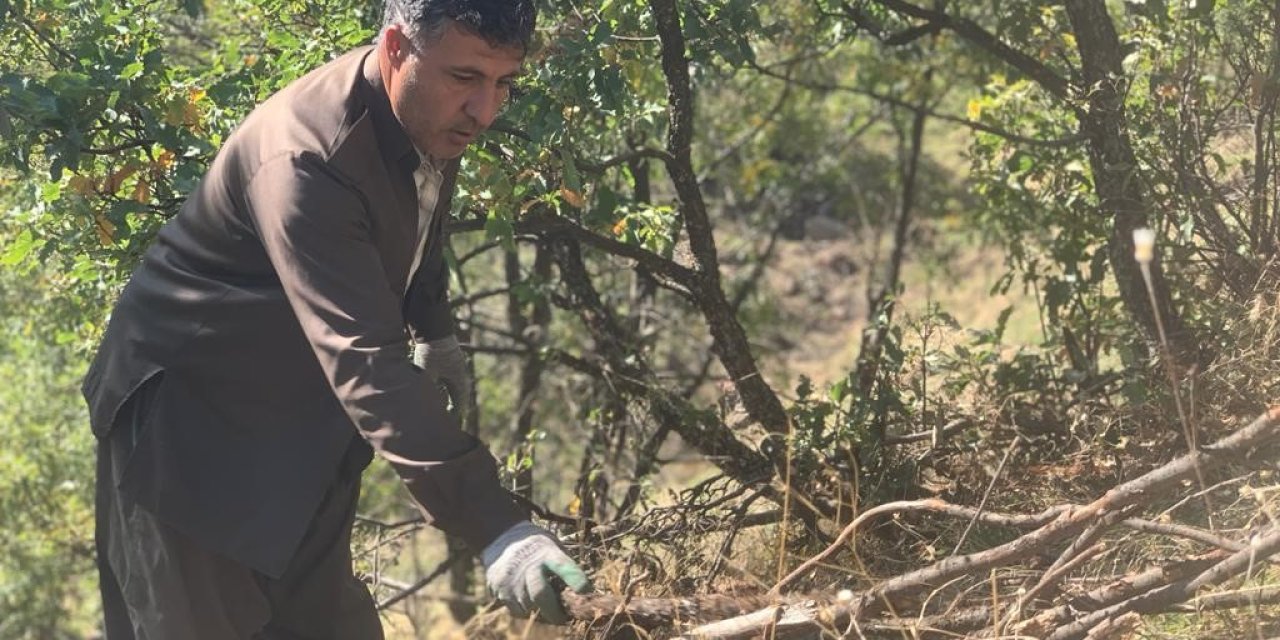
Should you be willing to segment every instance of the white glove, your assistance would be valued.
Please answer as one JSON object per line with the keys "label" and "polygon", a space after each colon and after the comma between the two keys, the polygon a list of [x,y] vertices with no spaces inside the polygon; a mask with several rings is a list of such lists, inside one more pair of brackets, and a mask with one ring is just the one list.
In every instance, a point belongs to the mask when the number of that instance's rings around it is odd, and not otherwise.
{"label": "white glove", "polygon": [[416,344],[413,356],[413,364],[422,369],[444,385],[454,408],[458,409],[468,406],[472,387],[472,382],[467,369],[467,362],[456,337],[451,335],[436,340]]}
{"label": "white glove", "polygon": [[584,593],[591,589],[590,581],[580,567],[562,550],[554,536],[543,528],[526,521],[514,525],[484,549],[481,555],[489,588],[508,607],[512,614],[523,618],[534,612],[544,621],[555,624],[564,624],[569,620],[559,599],[557,586],[550,583],[549,578],[555,576],[575,592]]}

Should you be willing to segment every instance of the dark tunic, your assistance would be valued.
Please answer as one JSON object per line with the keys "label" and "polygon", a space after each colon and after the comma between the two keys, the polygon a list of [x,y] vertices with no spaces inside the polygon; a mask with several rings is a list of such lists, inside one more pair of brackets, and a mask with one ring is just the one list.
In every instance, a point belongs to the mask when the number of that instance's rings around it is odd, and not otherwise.
{"label": "dark tunic", "polygon": [[362,48],[304,76],[259,106],[227,140],[209,170],[176,217],[163,228],[123,292],[83,386],[95,435],[107,439],[120,406],[149,378],[164,373],[146,426],[118,479],[120,494],[204,547],[276,578],[284,572],[345,460],[369,448],[391,461],[432,523],[479,550],[524,516],[500,485],[492,455],[445,410],[441,394],[408,359],[408,344],[443,337],[452,331],[441,239],[458,164],[448,165],[423,262],[407,284],[417,242],[418,199],[412,174],[420,159],[391,109],[372,48]]}

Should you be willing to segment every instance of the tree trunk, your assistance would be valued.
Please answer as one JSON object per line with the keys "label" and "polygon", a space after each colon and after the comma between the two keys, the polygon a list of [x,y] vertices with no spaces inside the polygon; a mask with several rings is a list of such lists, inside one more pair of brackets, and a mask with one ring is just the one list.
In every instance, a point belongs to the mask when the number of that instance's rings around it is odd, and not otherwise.
{"label": "tree trunk", "polygon": [[756,364],[747,338],[722,288],[717,252],[711,224],[691,160],[694,109],[684,37],[675,0],[651,0],[650,6],[656,22],[661,48],[662,68],[668,85],[669,123],[667,150],[671,157],[666,166],[678,196],[684,226],[697,268],[697,300],[714,340],[712,348],[731,377],[749,414],[768,431],[775,434],[787,434],[789,419],[777,395],[762,376]]}
{"label": "tree trunk", "polygon": [[1142,273],[1134,258],[1133,230],[1148,226],[1149,201],[1144,191],[1133,147],[1127,132],[1124,99],[1128,81],[1122,69],[1123,54],[1118,36],[1104,0],[1067,0],[1065,5],[1075,36],[1082,63],[1085,107],[1079,113],[1081,132],[1087,137],[1089,158],[1100,210],[1112,219],[1112,231],[1108,243],[1108,254],[1120,295],[1126,310],[1153,344],[1159,339],[1156,313],[1161,316],[1174,360],[1185,367],[1200,359],[1196,340],[1174,308],[1167,282],[1158,258],[1150,267],[1156,305],[1154,310]]}
{"label": "tree trunk", "polygon": [[[922,102],[912,118],[909,144],[902,152],[904,156],[901,160],[901,193],[891,252],[884,278],[878,283],[869,283],[867,324],[856,363],[854,376],[860,398],[872,398],[881,362],[881,357],[893,315],[901,269],[909,236],[917,190],[916,180],[923,146],[923,138],[927,117],[926,105]],[[875,446],[879,446],[885,436],[885,423],[882,415],[877,415],[872,424]],[[932,79],[932,69],[925,73],[925,85]]]}

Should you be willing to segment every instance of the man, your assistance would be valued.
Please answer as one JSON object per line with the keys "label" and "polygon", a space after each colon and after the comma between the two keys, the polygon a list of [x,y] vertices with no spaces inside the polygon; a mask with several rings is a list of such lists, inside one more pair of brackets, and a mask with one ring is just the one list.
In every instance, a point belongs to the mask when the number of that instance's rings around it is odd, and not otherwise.
{"label": "man", "polygon": [[[553,577],[582,592],[588,580],[548,532],[530,523],[500,485],[493,456],[446,412],[438,378],[460,403],[470,387],[450,317],[441,237],[461,153],[495,118],[524,59],[536,18],[530,0],[390,0],[378,44],[353,51],[298,80],[257,108],[231,135],[178,215],[163,228],[122,294],[84,385],[94,432],[99,439],[97,529],[100,574],[108,639],[381,639],[381,628],[368,590],[352,576],[349,542],[361,473],[375,452],[394,466],[431,522],[481,551],[489,586],[515,612],[564,621]],[[409,340],[417,344],[420,370],[409,361]]]}

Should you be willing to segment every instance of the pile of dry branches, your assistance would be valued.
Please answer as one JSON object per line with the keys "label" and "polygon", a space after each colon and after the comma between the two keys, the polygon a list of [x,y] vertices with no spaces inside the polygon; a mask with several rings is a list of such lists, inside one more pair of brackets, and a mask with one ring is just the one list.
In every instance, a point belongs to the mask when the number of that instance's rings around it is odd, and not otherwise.
{"label": "pile of dry branches", "polygon": [[[1199,527],[1144,516],[1171,500],[1206,500],[1213,487],[1205,488],[1196,479],[1228,465],[1234,469],[1273,465],[1280,440],[1280,407],[1274,407],[1247,426],[1213,444],[1194,451],[1113,488],[1088,504],[1063,504],[1029,516],[988,512],[932,499],[886,503],[859,514],[825,550],[802,564],[766,593],[751,597],[703,596],[677,599],[566,595],[571,615],[610,635],[622,630],[673,628],[684,637],[704,639],[826,637],[1027,637],[1066,640],[1116,638],[1140,624],[1142,616],[1169,612],[1232,609],[1280,602],[1280,585],[1208,594],[1201,591],[1255,575],[1280,548],[1280,524],[1261,517],[1244,527],[1231,530]],[[789,587],[857,540],[858,529],[877,517],[917,511],[1018,530],[1013,540],[973,553],[952,556],[861,589],[825,594],[788,595]],[[1100,580],[1068,583],[1068,578],[1138,538],[1112,534],[1125,530],[1177,539],[1204,547],[1198,552],[1161,559],[1146,568],[1117,576],[1102,568]],[[1031,562],[1047,555],[1057,559],[1034,567]]]}

